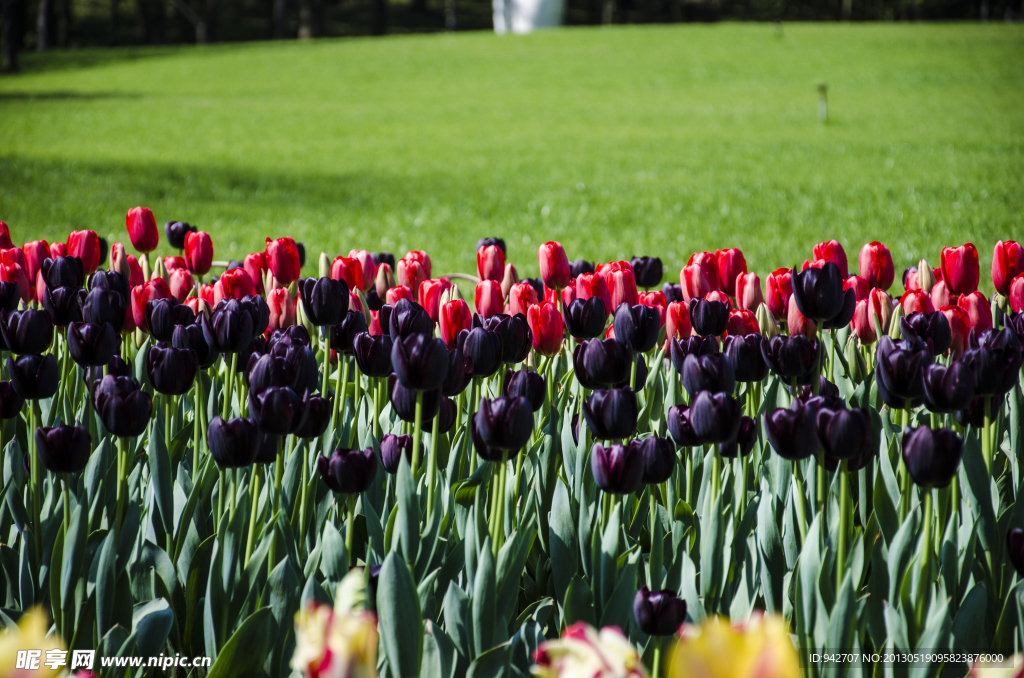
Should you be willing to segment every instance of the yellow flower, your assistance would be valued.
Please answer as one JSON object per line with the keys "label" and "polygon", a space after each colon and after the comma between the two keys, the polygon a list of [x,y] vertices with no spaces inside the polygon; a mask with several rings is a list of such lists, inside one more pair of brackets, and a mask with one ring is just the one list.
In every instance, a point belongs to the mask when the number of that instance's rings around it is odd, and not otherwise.
{"label": "yellow flower", "polygon": [[[66,667],[50,668],[46,666],[47,651],[54,651],[64,654],[59,658],[66,659],[66,650],[59,636],[46,636],[49,625],[48,617],[41,607],[36,606],[24,613],[18,623],[17,627],[5,630],[0,636],[0,678],[54,678]],[[21,667],[19,667],[18,651],[39,651],[39,654],[27,659],[27,655],[22,655]],[[34,663],[26,665],[29,661]]]}
{"label": "yellow flower", "polygon": [[1022,678],[1024,675],[1024,655],[1019,654],[1009,658],[1010,667],[988,668],[983,665],[974,664],[967,678]]}
{"label": "yellow flower", "polygon": [[583,622],[577,622],[566,629],[561,639],[542,643],[538,649],[534,665],[531,669],[532,674],[538,678],[647,678],[647,672],[636,649],[617,627],[604,627],[600,632]]}
{"label": "yellow flower", "polygon": [[313,601],[295,615],[296,645],[290,666],[307,678],[376,678],[378,638],[375,615],[360,608],[365,600],[362,570],[352,570],[338,586],[335,608]]}
{"label": "yellow flower", "polygon": [[699,626],[684,626],[671,654],[669,675],[673,678],[798,678],[802,676],[796,651],[782,618],[776,615],[755,615],[746,625],[732,626],[725,620],[717,617],[709,618]]}

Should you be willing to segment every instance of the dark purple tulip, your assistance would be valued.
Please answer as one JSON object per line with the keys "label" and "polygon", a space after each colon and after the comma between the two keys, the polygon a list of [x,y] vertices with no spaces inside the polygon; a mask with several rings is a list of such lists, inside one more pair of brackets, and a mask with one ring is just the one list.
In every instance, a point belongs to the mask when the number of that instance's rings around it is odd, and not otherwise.
{"label": "dark purple tulip", "polygon": [[578,340],[591,339],[601,336],[605,330],[605,326],[608,315],[608,311],[603,301],[598,296],[593,296],[588,299],[575,299],[567,306],[563,308],[563,317],[564,323],[570,335]]}
{"label": "dark purple tulip", "polygon": [[[364,292],[364,296],[367,308],[371,311],[375,311],[379,312],[385,304],[384,300],[378,295],[375,285],[371,284]],[[382,321],[381,323],[382,330],[386,325]],[[389,320],[390,316],[386,319]]]}
{"label": "dark purple tulip", "polygon": [[415,334],[433,334],[434,324],[424,308],[414,301],[406,299],[401,299],[395,304],[391,313],[389,324],[389,330],[391,337],[395,340],[402,339]]}
{"label": "dark purple tulip", "polygon": [[498,332],[485,330],[481,327],[475,327],[471,329],[460,331],[457,340],[457,347],[472,361],[473,377],[489,377],[496,373],[502,364],[503,350],[501,336]]}
{"label": "dark purple tulip", "polygon": [[296,242],[296,248],[299,259],[300,264],[300,268],[305,265],[306,256],[304,243],[300,242]]}
{"label": "dark purple tulip", "polygon": [[278,435],[283,435],[296,432],[303,426],[307,417],[308,407],[308,398],[302,398],[292,389],[288,387],[268,387],[260,391],[249,390],[249,409],[251,416],[256,422],[262,432]]}
{"label": "dark purple tulip", "polygon": [[304,424],[294,433],[297,437],[309,440],[317,438],[325,432],[332,415],[333,397],[328,398],[317,396],[309,396],[308,401],[308,411]]}
{"label": "dark purple tulip", "polygon": [[582,402],[583,415],[590,430],[596,439],[606,440],[627,438],[632,435],[636,428],[639,411],[636,395],[632,389],[626,388],[596,390]]}
{"label": "dark purple tulip", "polygon": [[[269,305],[264,297],[259,295],[247,295],[237,301],[238,307],[248,314],[252,320],[253,334],[253,338],[263,335],[269,327],[270,313]],[[310,344],[308,334],[303,326],[297,325],[292,327],[286,328],[289,332],[293,330],[303,332],[306,336],[306,345]],[[227,299],[220,303],[231,303]]]}
{"label": "dark purple tulip", "polygon": [[665,282],[662,287],[662,290],[666,298],[666,303],[679,302],[684,301],[680,283]]}
{"label": "dark purple tulip", "polygon": [[183,250],[185,246],[185,240],[189,232],[197,232],[197,229],[186,222],[174,221],[168,221],[165,225],[165,234],[169,245],[174,249]]}
{"label": "dark purple tulip", "polygon": [[440,388],[444,382],[449,365],[448,358],[448,349],[443,341],[424,334],[413,334],[395,342],[392,351],[392,364],[399,381],[407,388],[426,391]]}
{"label": "dark purple tulip", "polygon": [[255,445],[256,449],[254,463],[265,464],[274,464],[277,458],[278,444],[281,436],[263,433],[257,430],[256,441]]}
{"label": "dark purple tulip", "polygon": [[38,427],[35,432],[35,440],[38,457],[44,468],[53,473],[77,473],[84,470],[88,462],[91,450],[91,437],[85,427],[65,425],[53,427]]}
{"label": "dark purple tulip", "polygon": [[507,254],[506,244],[503,238],[483,238],[478,241],[476,248],[477,252],[484,247],[491,246],[497,246],[503,253]]}
{"label": "dark purple tulip", "polygon": [[175,327],[172,337],[171,345],[177,349],[191,349],[196,353],[199,369],[206,369],[212,366],[220,356],[207,342],[201,326],[197,324],[181,325]]}
{"label": "dark purple tulip", "polygon": [[390,335],[382,335],[374,336],[366,332],[360,332],[353,339],[353,352],[360,372],[370,377],[386,377],[392,372],[391,355],[393,347],[393,341]]}
{"label": "dark purple tulip", "polygon": [[40,270],[48,288],[66,287],[79,288],[85,284],[85,271],[83,261],[77,256],[60,256],[55,258],[47,258],[41,264]]}
{"label": "dark purple tulip", "polygon": [[303,311],[312,324],[318,326],[330,326],[339,323],[348,311],[350,295],[347,283],[343,280],[336,280],[329,277],[316,278],[306,278],[298,280],[298,289],[303,306]]}
{"label": "dark purple tulip", "polygon": [[660,322],[658,310],[650,306],[638,305],[631,306],[625,302],[615,311],[614,324],[615,340],[630,347],[634,352],[645,353],[653,349],[657,342],[660,330]]}
{"label": "dark purple tulip", "polygon": [[303,347],[311,347],[311,338],[305,326],[297,324],[285,328],[273,330],[267,338],[268,351],[279,345]]}
{"label": "dark purple tulip", "polygon": [[242,353],[253,340],[254,332],[252,316],[244,309],[238,301],[232,299],[221,302],[208,320],[205,314],[201,314],[200,321],[207,342],[216,352],[225,354]]}
{"label": "dark purple tulip", "polygon": [[712,393],[708,391],[702,391],[694,398],[690,407],[688,416],[694,432],[700,440],[702,444],[727,442],[734,439],[738,435],[741,419],[742,409],[738,400],[728,393]]}
{"label": "dark purple tulip", "polygon": [[364,314],[359,311],[348,311],[341,322],[331,327],[331,340],[330,345],[334,350],[347,355],[353,354],[355,350],[354,345],[355,337],[362,333],[368,333],[368,328]]}
{"label": "dark purple tulip", "polygon": [[[633,356],[636,364],[636,370],[635,383],[638,388],[643,388],[648,377],[648,370],[645,358],[643,354],[637,353]],[[631,387],[632,374],[622,381],[611,385],[615,388]]]}
{"label": "dark purple tulip", "polygon": [[660,283],[663,276],[663,264],[661,259],[657,257],[639,256],[632,258],[631,263],[634,273],[635,281],[638,286],[642,288],[648,289],[656,286]]}
{"label": "dark purple tulip", "polygon": [[947,487],[956,474],[961,460],[963,441],[959,435],[950,429],[932,429],[926,426],[916,428],[906,427],[903,432],[902,447],[903,458],[911,477],[918,486],[927,489],[934,487]]}
{"label": "dark purple tulip", "polygon": [[530,370],[522,370],[514,371],[507,369],[505,375],[505,395],[509,397],[523,397],[528,400],[534,412],[538,411],[544,403],[545,397],[545,378],[537,372]]}
{"label": "dark purple tulip", "polygon": [[972,368],[975,379],[975,394],[982,396],[994,396],[1001,397],[1017,384],[1022,363],[1022,353],[1021,346],[1012,330],[1006,328],[999,330],[992,328],[983,332],[972,341],[972,347],[963,354],[961,360]]}
{"label": "dark purple tulip", "polygon": [[290,345],[280,342],[269,349],[268,355],[278,358],[282,358],[289,364],[289,368],[294,371],[294,383],[289,385],[298,393],[317,390],[321,385],[318,375],[318,368],[315,357],[311,349],[301,345]]}
{"label": "dark purple tulip", "polygon": [[583,365],[589,382],[605,386],[620,383],[630,378],[633,358],[633,353],[630,347],[613,339],[595,339],[584,342]]}
{"label": "dark purple tulip", "polygon": [[816,454],[819,448],[816,421],[816,413],[813,408],[803,405],[798,405],[792,409],[780,408],[765,415],[765,428],[768,440],[774,450],[782,457],[794,461],[807,458]]}
{"label": "dark purple tulip", "polygon": [[473,364],[471,359],[463,354],[461,350],[456,348],[449,351],[447,356],[448,364],[448,370],[441,387],[442,394],[446,396],[456,396],[464,391],[471,382],[473,373]]}
{"label": "dark purple tulip", "polygon": [[634,617],[640,630],[645,634],[651,636],[670,636],[675,634],[681,624],[685,621],[687,612],[686,602],[678,597],[672,590],[666,590],[652,592],[645,586],[636,593],[633,606]]}
{"label": "dark purple tulip", "polygon": [[682,374],[682,382],[685,388],[692,398],[702,391],[709,391],[713,393],[730,393],[734,390],[736,381],[731,361],[725,354],[718,353],[709,355],[699,356],[690,355],[684,360]]}
{"label": "dark purple tulip", "polygon": [[158,299],[147,301],[145,311],[146,321],[152,335],[157,341],[170,342],[173,336],[174,328],[179,325],[192,325],[195,321],[195,314],[189,306],[185,304],[178,303],[176,299]]}
{"label": "dark purple tulip", "polygon": [[384,251],[380,252],[372,252],[371,257],[376,266],[382,263],[387,263],[394,271],[396,263],[395,257],[393,253]]}
{"label": "dark purple tulip", "polygon": [[932,359],[922,341],[912,342],[906,339],[895,343],[886,335],[879,338],[876,354],[876,374],[878,382],[879,393],[885,403],[894,408],[904,408],[909,401],[912,405],[923,397],[923,377],[925,369]]}
{"label": "dark purple tulip", "polygon": [[502,361],[506,364],[517,364],[526,359],[532,349],[533,335],[525,316],[521,313],[513,316],[498,314],[482,321],[483,329],[497,332],[502,339]]}
{"label": "dark purple tulip", "polygon": [[335,450],[329,457],[320,456],[317,460],[317,467],[321,477],[326,485],[334,492],[344,494],[358,494],[367,490],[370,486],[375,475],[377,467],[377,461],[372,447],[364,450],[352,450],[343,448]]}
{"label": "dark purple tulip", "polygon": [[3,312],[0,324],[0,331],[7,347],[14,353],[21,355],[38,355],[44,352],[49,346],[52,340],[54,327],[48,315],[43,311],[28,309],[23,311]]}
{"label": "dark purple tulip", "polygon": [[[236,368],[236,374],[240,374],[247,375],[250,367],[263,355],[266,355],[268,351],[267,340],[262,336],[258,336],[251,341],[238,355]],[[204,332],[204,339],[207,335]]]}
{"label": "dark purple tulip", "polygon": [[684,447],[693,447],[701,445],[700,439],[693,430],[689,417],[689,407],[673,406],[669,408],[667,415],[667,426],[670,434],[677,445]]}
{"label": "dark purple tulip", "polygon": [[639,442],[643,459],[643,473],[642,482],[648,484],[659,484],[668,480],[671,474],[676,461],[675,448],[671,440],[663,437],[651,436]]}
{"label": "dark purple tulip", "polygon": [[743,383],[754,383],[763,381],[768,376],[768,367],[761,350],[763,339],[760,334],[751,334],[747,335],[731,335],[723,339],[722,353],[727,356],[732,365],[736,381]]}
{"label": "dark purple tulip", "polygon": [[480,458],[485,461],[494,462],[501,462],[505,453],[499,448],[490,446],[485,443],[478,428],[476,417],[470,417],[470,433],[473,446]]}
{"label": "dark purple tulip", "polygon": [[455,402],[452,398],[442,397],[440,400],[437,417],[437,434],[442,435],[447,434],[454,426],[457,415],[457,408]]}
{"label": "dark purple tulip", "polygon": [[70,355],[76,363],[83,366],[101,367],[109,362],[119,350],[120,344],[119,337],[110,323],[71,323],[67,330],[67,342]]}
{"label": "dark purple tulip", "polygon": [[802,385],[795,391],[790,387],[789,391],[793,398],[800,401],[805,404],[814,398],[824,399],[826,406],[836,409],[844,409],[846,404],[841,404],[835,405],[834,403],[845,403],[841,396],[838,386],[823,376],[818,376],[819,386],[817,397],[813,392],[813,384],[808,384]]}
{"label": "dark purple tulip", "polygon": [[68,287],[47,287],[44,293],[43,306],[52,323],[58,327],[65,327],[72,322],[81,322],[83,318],[82,305],[86,295],[83,289]]}
{"label": "dark purple tulip", "polygon": [[670,340],[670,355],[675,372],[681,373],[685,359],[688,355],[708,355],[720,352],[718,339],[713,336],[704,337],[692,336],[688,338]]}
{"label": "dark purple tulip", "polygon": [[20,299],[20,286],[18,282],[6,282],[0,281],[0,312],[5,311],[9,312],[17,310]]}
{"label": "dark purple tulip", "polygon": [[125,298],[117,291],[100,287],[94,287],[86,296],[82,304],[82,315],[85,322],[90,323],[110,323],[118,335],[123,330],[126,317],[126,311]]}
{"label": "dark purple tulip", "polygon": [[636,491],[641,485],[644,472],[644,457],[639,441],[633,440],[626,444],[612,444],[606,447],[599,442],[594,444],[590,457],[592,473],[596,484],[603,492],[615,494],[630,494]]}
{"label": "dark purple tulip", "polygon": [[[1014,333],[1018,340],[1018,343],[1024,344],[1024,313],[1018,313],[1011,317],[1004,314],[1004,327],[1011,329]],[[0,299],[2,299],[2,295],[0,295]]]}
{"label": "dark purple tulip", "polygon": [[93,273],[88,282],[88,289],[91,291],[97,289],[102,289],[117,292],[121,295],[123,300],[129,300],[131,289],[127,278],[119,272],[115,271],[99,269]]}
{"label": "dark purple tulip", "polygon": [[872,442],[871,419],[866,409],[838,409],[822,408],[817,411],[816,426],[819,444],[829,458],[841,460],[857,460],[872,454]]}
{"label": "dark purple tulip", "polygon": [[16,392],[10,381],[0,381],[0,416],[4,419],[10,419],[19,416],[25,400],[21,395]]}
{"label": "dark purple tulip", "polygon": [[7,358],[7,366],[11,384],[18,395],[27,400],[36,400],[49,398],[57,392],[60,371],[57,361],[51,353],[44,356],[34,355],[22,355],[15,360],[12,355]]}
{"label": "dark purple tulip", "polygon": [[730,458],[745,457],[750,454],[754,445],[757,441],[757,421],[749,416],[743,415],[741,418],[739,430],[736,439],[718,444],[719,454],[724,458]]}
{"label": "dark purple tulip", "polygon": [[856,303],[856,294],[855,289],[851,288],[844,291],[842,296],[843,302],[839,314],[828,320],[824,321],[823,327],[827,329],[839,329],[848,326],[851,322],[855,313]]}
{"label": "dark purple tulip", "polygon": [[1024,576],[1024,531],[1020,528],[1013,528],[1008,531],[1007,536],[1007,554],[1010,561],[1020,576]]}
{"label": "dark purple tulip", "polygon": [[153,346],[146,356],[146,367],[150,382],[157,392],[167,395],[183,395],[191,388],[198,370],[198,360],[195,352],[190,349],[162,348],[158,346]]}
{"label": "dark purple tulip", "polygon": [[971,366],[961,361],[954,361],[947,367],[940,364],[928,364],[923,373],[923,390],[925,404],[930,411],[938,413],[951,413],[968,408],[974,396],[975,380]]}
{"label": "dark purple tulip", "polygon": [[[415,423],[415,415],[416,391],[403,386],[394,375],[390,375],[388,382],[389,398],[393,409],[400,419],[409,423]],[[426,429],[426,422],[431,421],[438,411],[440,405],[441,389],[427,391],[423,391],[422,414],[422,420]]]}
{"label": "dark purple tulip", "polygon": [[94,405],[106,430],[116,437],[132,437],[140,435],[145,431],[152,412],[152,399],[146,392],[140,389],[138,383],[130,377],[119,377],[108,375],[101,380],[95,390]]}
{"label": "dark purple tulip", "polygon": [[219,468],[243,468],[252,465],[259,450],[259,440],[260,433],[254,421],[249,418],[235,418],[228,421],[217,415],[209,423],[207,434],[207,443],[214,461]]}
{"label": "dark purple tulip", "polygon": [[573,372],[576,379],[582,387],[593,390],[601,388],[601,384],[592,379],[586,369],[584,359],[587,348],[592,340],[586,340],[574,347],[573,354]]}
{"label": "dark purple tulip", "polygon": [[268,354],[257,357],[254,353],[255,360],[246,373],[246,378],[249,388],[254,391],[260,391],[269,387],[288,387],[295,390],[298,381],[299,373],[297,364],[281,357]]}
{"label": "dark purple tulip", "polygon": [[[125,361],[122,357],[116,355],[105,365],[107,374],[114,376],[127,377],[132,377],[134,373],[133,366]],[[104,373],[104,366],[98,367],[85,367],[84,380],[89,391],[89,397],[95,402],[95,390],[106,375]]]}
{"label": "dark purple tulip", "polygon": [[389,332],[391,315],[393,311],[393,306],[383,303],[378,310],[378,324],[382,331],[390,336]]}
{"label": "dark purple tulip", "polygon": [[585,273],[594,274],[596,269],[594,263],[583,259],[573,261],[569,262],[570,274],[573,279]]}
{"label": "dark purple tulip", "polygon": [[480,437],[487,447],[514,452],[523,447],[529,440],[533,427],[533,412],[529,401],[522,397],[501,397],[490,399],[481,398],[479,409],[473,417]]}
{"label": "dark purple tulip", "polygon": [[812,342],[802,335],[790,336],[778,335],[761,343],[762,355],[770,370],[788,382],[795,380],[799,383],[809,383],[817,373],[820,346],[818,341]]}
{"label": "dark purple tulip", "polygon": [[384,435],[380,442],[380,458],[386,472],[390,474],[396,474],[398,470],[403,454],[410,466],[412,462],[412,436],[408,435],[398,435],[389,433]]}
{"label": "dark purple tulip", "polygon": [[833,319],[843,311],[844,301],[843,279],[839,267],[828,261],[820,268],[810,267],[800,272],[795,266],[792,270],[792,284],[793,296],[801,315],[818,322]]}
{"label": "dark purple tulip", "polygon": [[945,314],[939,311],[925,313],[921,312],[912,314],[900,320],[900,325],[902,336],[907,339],[920,338],[925,344],[929,352],[934,356],[944,354],[950,347],[952,343],[952,336],[950,327]]}
{"label": "dark purple tulip", "polygon": [[695,298],[690,300],[689,309],[689,315],[693,329],[696,334],[704,337],[721,335],[726,331],[730,309],[723,302],[716,300],[697,299]]}

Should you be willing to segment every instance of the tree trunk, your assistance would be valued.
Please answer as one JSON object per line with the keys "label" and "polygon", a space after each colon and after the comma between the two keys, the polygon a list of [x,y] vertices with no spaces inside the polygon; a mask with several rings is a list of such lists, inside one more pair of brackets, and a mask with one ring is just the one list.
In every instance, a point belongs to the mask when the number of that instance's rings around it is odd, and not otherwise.
{"label": "tree trunk", "polygon": [[111,0],[110,11],[110,43],[112,47],[118,44],[118,20],[119,0]]}
{"label": "tree trunk", "polygon": [[40,52],[46,51],[51,47],[52,39],[52,5],[51,0],[40,0],[38,7],[37,29],[38,37],[37,47]]}
{"label": "tree trunk", "polygon": [[57,23],[57,43],[62,49],[67,49],[70,44],[70,38],[73,13],[72,0],[60,0],[59,7],[59,13]]}
{"label": "tree trunk", "polygon": [[283,39],[287,38],[287,4],[286,0],[273,0],[272,11],[272,39]]}
{"label": "tree trunk", "polygon": [[613,23],[614,19],[614,14],[615,4],[614,0],[604,0],[602,15],[602,25],[609,25]]}
{"label": "tree trunk", "polygon": [[387,0],[373,0],[372,11],[372,16],[371,33],[374,35],[384,35],[387,31],[388,9],[388,4]]}
{"label": "tree trunk", "polygon": [[312,0],[299,0],[299,20],[298,39],[308,39],[314,37],[312,28],[313,20]]}
{"label": "tree trunk", "polygon": [[14,72],[18,70],[18,52],[22,46],[24,9],[23,0],[3,0],[3,23],[2,30],[3,52],[3,71],[8,72]]}
{"label": "tree trunk", "polygon": [[456,0],[445,0],[445,25],[446,31],[453,32],[456,30]]}

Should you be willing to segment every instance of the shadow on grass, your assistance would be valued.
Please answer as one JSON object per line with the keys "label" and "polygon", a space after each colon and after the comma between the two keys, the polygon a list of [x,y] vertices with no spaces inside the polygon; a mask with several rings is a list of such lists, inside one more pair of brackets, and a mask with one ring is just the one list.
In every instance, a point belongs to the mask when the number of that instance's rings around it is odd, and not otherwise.
{"label": "shadow on grass", "polygon": [[126,99],[136,99],[141,97],[136,94],[117,92],[83,92],[61,91],[41,92],[19,91],[0,92],[0,102],[7,101],[58,101],[81,100]]}
{"label": "shadow on grass", "polygon": [[[141,46],[73,49],[65,50],[55,50],[43,53],[33,52],[26,52],[19,56],[20,68],[18,73],[0,76],[0,81],[17,77],[21,74],[30,74],[43,72],[91,68],[159,57],[173,56],[190,49],[196,49],[195,45],[166,45],[164,46]],[[207,46],[203,49],[218,49],[220,46]]]}

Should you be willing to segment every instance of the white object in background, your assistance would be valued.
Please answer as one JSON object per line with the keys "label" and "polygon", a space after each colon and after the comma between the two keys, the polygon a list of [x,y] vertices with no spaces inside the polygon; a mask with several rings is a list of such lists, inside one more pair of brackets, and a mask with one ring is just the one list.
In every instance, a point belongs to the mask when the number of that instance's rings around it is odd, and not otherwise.
{"label": "white object in background", "polygon": [[493,0],[493,20],[495,33],[502,34],[509,32],[520,34],[529,33],[536,29],[560,26],[563,14],[564,0]]}

